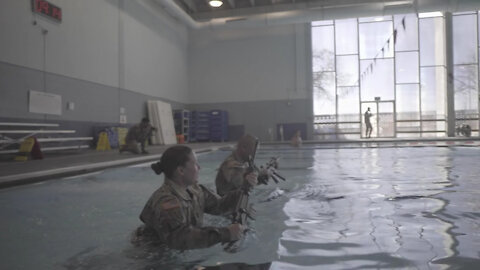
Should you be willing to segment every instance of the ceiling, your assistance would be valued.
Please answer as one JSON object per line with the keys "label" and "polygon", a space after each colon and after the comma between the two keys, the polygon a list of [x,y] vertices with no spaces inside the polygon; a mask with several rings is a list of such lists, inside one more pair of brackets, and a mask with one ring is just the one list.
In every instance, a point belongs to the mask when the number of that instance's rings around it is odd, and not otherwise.
{"label": "ceiling", "polygon": [[223,0],[223,5],[218,8],[210,7],[207,0],[152,0],[174,17],[179,19],[192,28],[228,26],[234,24],[254,25],[259,23],[266,24],[291,23],[304,23],[319,20],[376,16],[395,14],[435,11],[449,11],[453,12],[465,10],[480,9],[480,0]]}
{"label": "ceiling", "polygon": [[414,1],[410,0],[339,0],[223,0],[223,6],[216,8],[209,6],[208,0],[174,0],[176,4],[182,8],[191,18],[197,21],[203,21],[218,18],[245,16],[267,13],[306,9],[327,7],[342,6],[346,7],[354,5],[391,3],[410,4]]}

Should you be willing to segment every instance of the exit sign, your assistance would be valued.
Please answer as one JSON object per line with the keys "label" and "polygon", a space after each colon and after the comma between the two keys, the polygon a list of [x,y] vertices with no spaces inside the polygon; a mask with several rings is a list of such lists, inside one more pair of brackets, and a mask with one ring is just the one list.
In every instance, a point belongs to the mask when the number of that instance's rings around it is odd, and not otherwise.
{"label": "exit sign", "polygon": [[47,1],[43,0],[32,0],[32,11],[36,13],[44,15],[59,22],[61,22],[62,18],[62,9],[57,6],[52,4]]}

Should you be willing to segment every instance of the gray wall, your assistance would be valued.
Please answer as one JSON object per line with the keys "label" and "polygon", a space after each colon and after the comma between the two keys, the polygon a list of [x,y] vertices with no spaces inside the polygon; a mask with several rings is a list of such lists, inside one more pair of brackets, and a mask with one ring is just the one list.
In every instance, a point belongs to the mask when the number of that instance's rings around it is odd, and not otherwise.
{"label": "gray wall", "polygon": [[310,31],[309,24],[297,24],[293,25],[278,25],[274,26],[260,25],[252,28],[204,29],[190,33],[189,55],[189,69],[190,109],[195,110],[223,109],[229,111],[230,125],[244,125],[245,132],[254,134],[263,140],[270,140],[269,128],[275,129],[277,124],[288,123],[306,123],[310,135],[311,131],[312,116],[310,46]]}
{"label": "gray wall", "polygon": [[309,120],[310,109],[309,111],[311,101],[307,99],[297,99],[289,101],[284,100],[266,101],[238,102],[212,103],[196,104],[188,106],[190,110],[206,111],[214,109],[226,110],[229,114],[229,126],[243,126],[244,133],[249,133],[254,135],[265,141],[275,141],[279,139],[277,135],[277,126],[280,124],[285,125],[291,123],[305,123],[306,126]]}
{"label": "gray wall", "polygon": [[[42,84],[44,74],[40,71],[0,62],[0,97],[0,121],[46,122],[59,123],[62,129],[77,129],[76,136],[93,136],[91,126],[125,126],[119,124],[120,108],[124,107],[128,125],[139,122],[141,118],[148,115],[146,104],[149,99],[163,100],[170,103],[174,109],[185,108],[185,104],[170,100],[137,93],[127,90],[49,73],[45,74],[49,93],[57,94],[62,96],[62,115],[30,113],[28,104],[29,96],[28,89],[35,90],[38,85]],[[67,102],[74,102],[74,110],[68,110]],[[17,91],[4,91],[4,89],[17,89]]]}
{"label": "gray wall", "polygon": [[[187,108],[193,110],[225,109],[229,111],[231,125],[244,126],[245,131],[256,135],[265,140],[271,139],[268,128],[275,128],[278,123],[306,123],[309,127],[312,120],[311,105],[309,24],[270,26],[266,25],[244,28],[189,30],[179,21],[168,15],[153,0],[90,0],[70,1],[50,0],[54,4],[61,6],[63,13],[63,22],[57,23],[31,12],[30,0],[5,0],[0,15],[0,33],[4,38],[0,44],[0,118],[12,120],[48,121],[78,125],[78,130],[84,130],[87,125],[119,124],[120,108],[125,108],[129,124],[137,122],[146,112],[146,100],[159,99],[171,103],[173,108]],[[62,116],[32,113],[28,112],[28,90],[57,94],[62,97]],[[75,110],[67,110],[68,101],[75,104]]]}
{"label": "gray wall", "polygon": [[[80,130],[87,123],[119,124],[120,108],[125,108],[128,124],[137,123],[146,113],[146,100],[156,99],[170,102],[174,108],[184,107],[188,102],[187,64],[188,30],[185,26],[160,10],[153,10],[148,4],[152,1],[98,0],[67,1],[53,0],[49,1],[62,8],[63,20],[59,23],[42,16],[32,14],[30,0],[4,0],[0,15],[0,35],[4,37],[0,43],[0,118],[13,120],[47,120],[53,122],[78,123]],[[29,90],[56,94],[62,96],[62,112],[61,116],[33,113],[28,112],[28,96]],[[74,110],[67,110],[67,102],[73,102],[75,106]]]}

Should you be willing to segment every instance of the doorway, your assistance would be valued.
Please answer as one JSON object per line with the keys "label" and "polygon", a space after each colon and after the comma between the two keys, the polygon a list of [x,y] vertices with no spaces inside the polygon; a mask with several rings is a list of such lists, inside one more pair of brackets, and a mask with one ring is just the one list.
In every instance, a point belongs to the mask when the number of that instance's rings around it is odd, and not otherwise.
{"label": "doorway", "polygon": [[395,101],[386,101],[377,100],[373,101],[365,101],[361,102],[361,132],[361,138],[367,138],[366,129],[365,119],[364,114],[369,107],[372,115],[370,119],[372,126],[371,138],[392,138],[396,137],[395,122]]}

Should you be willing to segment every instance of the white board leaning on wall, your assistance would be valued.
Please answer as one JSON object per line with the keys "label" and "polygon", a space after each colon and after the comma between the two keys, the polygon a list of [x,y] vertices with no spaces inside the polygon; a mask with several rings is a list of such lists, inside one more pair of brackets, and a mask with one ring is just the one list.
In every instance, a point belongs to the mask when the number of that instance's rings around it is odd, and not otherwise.
{"label": "white board leaning on wall", "polygon": [[174,125],[173,113],[172,112],[171,105],[168,103],[156,100],[148,100],[148,113],[151,125],[156,128],[156,132],[153,133],[152,140],[152,144],[161,144],[168,145],[177,143],[176,139],[176,135]]}

